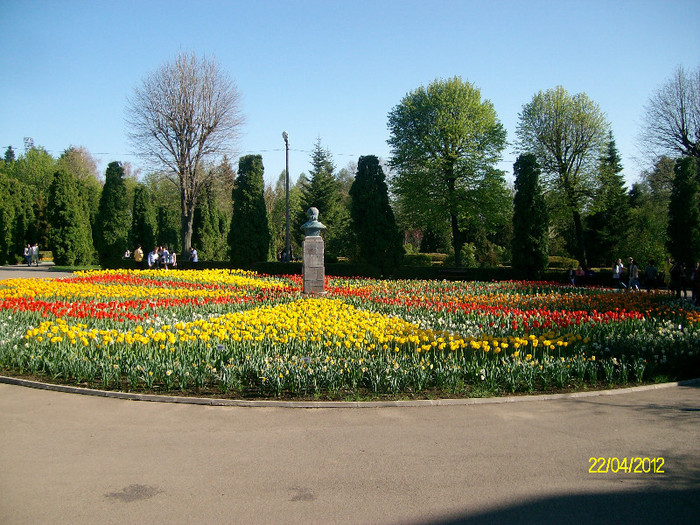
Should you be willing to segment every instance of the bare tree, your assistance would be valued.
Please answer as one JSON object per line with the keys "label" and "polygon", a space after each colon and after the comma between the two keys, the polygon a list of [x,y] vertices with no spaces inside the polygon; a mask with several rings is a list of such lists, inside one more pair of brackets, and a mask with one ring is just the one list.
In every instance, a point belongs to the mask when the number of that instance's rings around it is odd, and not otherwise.
{"label": "bare tree", "polygon": [[700,162],[700,66],[694,71],[687,71],[682,67],[678,67],[671,78],[656,91],[651,97],[645,108],[644,122],[641,137],[642,146],[656,157],[662,154],[667,154],[693,157]]}
{"label": "bare tree", "polygon": [[200,190],[212,174],[204,164],[222,155],[229,153],[238,136],[243,119],[239,106],[240,96],[234,83],[213,59],[201,58],[192,53],[180,53],[173,62],[165,64],[144,79],[142,84],[136,87],[127,104],[127,122],[130,140],[138,153],[165,171],[166,175],[180,189],[182,247],[183,253],[187,253],[191,245],[193,219],[196,202]]}

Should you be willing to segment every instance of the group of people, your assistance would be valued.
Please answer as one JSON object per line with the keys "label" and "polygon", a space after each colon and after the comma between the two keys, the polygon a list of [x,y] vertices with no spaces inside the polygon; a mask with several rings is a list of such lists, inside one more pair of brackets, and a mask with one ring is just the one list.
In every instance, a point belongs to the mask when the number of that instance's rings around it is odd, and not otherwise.
{"label": "group of people", "polygon": [[147,254],[146,263],[149,268],[162,268],[166,270],[171,267],[177,266],[176,254],[169,251],[166,245],[154,247],[152,251]]}
{"label": "group of people", "polygon": [[[684,264],[669,258],[662,273],[656,266],[655,261],[650,261],[644,272],[644,279],[647,290],[655,289],[661,286],[667,286],[669,290],[675,292],[677,298],[681,298],[681,293],[687,298],[688,277],[691,282],[692,299],[695,304],[700,304],[700,262],[697,262],[689,277]],[[621,259],[617,260],[612,269],[613,286],[620,289],[639,290],[641,286],[640,281],[640,268],[631,256],[628,261],[627,283],[623,277],[625,267]]]}
{"label": "group of people", "polygon": [[[177,266],[177,254],[169,251],[166,245],[162,246],[155,246],[152,251],[145,256],[145,262],[148,268],[161,268],[166,269]],[[144,253],[140,244],[133,253],[133,258],[135,262],[141,263],[144,259]],[[190,262],[194,263],[198,262],[198,255],[197,251],[194,247],[190,247]],[[124,255],[124,258],[129,258],[132,254],[127,250]]]}
{"label": "group of people", "polygon": [[693,303],[700,306],[700,262],[697,262],[689,277],[685,265],[679,261],[674,261],[669,259],[670,268],[669,273],[669,279],[668,288],[675,292],[677,298],[681,298],[681,291],[684,298],[687,298],[687,289],[688,279],[690,279],[691,296]]}
{"label": "group of people", "polygon": [[33,245],[27,244],[24,249],[23,254],[25,262],[29,267],[34,263],[37,267],[39,263],[39,248],[37,242]]}

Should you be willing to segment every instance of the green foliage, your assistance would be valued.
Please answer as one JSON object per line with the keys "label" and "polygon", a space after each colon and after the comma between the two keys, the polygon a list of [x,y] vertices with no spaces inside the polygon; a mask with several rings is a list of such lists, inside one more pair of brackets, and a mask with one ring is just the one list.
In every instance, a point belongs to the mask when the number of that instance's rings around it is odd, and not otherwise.
{"label": "green foliage", "polygon": [[[180,209],[181,211],[179,189],[171,180],[158,173],[153,173],[144,177],[144,184],[148,189],[155,209],[156,223],[156,245],[164,245],[174,249],[180,245],[181,224]],[[153,246],[148,247],[143,246],[144,252],[153,248]]]}
{"label": "green foliage", "polygon": [[450,232],[457,265],[461,264],[462,246],[469,241],[470,228],[478,222],[477,214],[491,208],[492,202],[482,202],[485,192],[474,192],[487,177],[493,174],[493,165],[499,160],[506,143],[506,132],[498,119],[492,103],[487,100],[482,101],[480,90],[473,85],[457,77],[447,80],[437,80],[425,87],[421,87],[407,94],[389,115],[390,144],[392,148],[392,166],[398,170],[391,183],[399,201],[399,208],[405,216],[403,222],[422,229],[429,227],[439,230],[447,228]]}
{"label": "green foliage", "polygon": [[640,182],[633,185],[628,195],[628,199],[630,207],[630,226],[623,244],[622,253],[633,257],[640,262],[659,261],[665,260],[668,256],[667,248],[668,210],[674,176],[674,169],[675,161],[667,157],[661,157],[654,165],[652,170],[643,172]]}
{"label": "green foliage", "polygon": [[604,114],[596,103],[589,99],[584,92],[571,96],[562,86],[538,93],[522,108],[516,132],[518,139],[515,147],[519,153],[534,153],[542,170],[542,181],[545,189],[557,194],[551,201],[551,205],[557,205],[568,217],[573,227],[575,240],[575,256],[585,266],[587,256],[584,232],[583,213],[589,204],[595,188],[595,169],[608,132],[609,125]]}
{"label": "green foliage", "polygon": [[80,190],[88,202],[90,214],[90,222],[95,232],[96,228],[96,222],[102,190],[102,184],[100,183],[96,159],[95,160],[85,147],[70,147],[62,153],[56,162],[56,169],[59,170],[63,169],[69,172],[77,179]]}
{"label": "green foliage", "polygon": [[48,244],[48,232],[50,227],[48,217],[48,191],[53,179],[53,175],[56,170],[56,161],[45,149],[39,147],[29,149],[25,154],[20,156],[12,165],[10,173],[12,177],[32,188],[34,215],[34,223],[32,227],[33,240],[42,245]]}
{"label": "green foliage", "polygon": [[59,265],[77,266],[91,264],[93,257],[92,233],[89,223],[89,217],[88,206],[78,188],[78,183],[72,175],[64,170],[59,170],[55,174],[49,189],[48,200],[48,217],[51,227],[48,238],[48,247],[53,253],[55,263]]}
{"label": "green foliage", "polygon": [[263,164],[261,155],[246,155],[239,160],[238,177],[235,182],[232,194],[233,202],[233,215],[228,236],[231,263],[242,266],[253,263],[267,260],[270,239],[270,234],[264,198]]}
{"label": "green foliage", "polygon": [[171,202],[160,202],[156,208],[157,234],[156,245],[170,247],[174,250],[180,244],[180,239],[181,231],[178,210]]}
{"label": "green foliage", "polygon": [[10,179],[5,175],[0,173],[0,266],[14,261],[11,245],[12,245],[12,238],[15,216],[15,204],[10,193]]}
{"label": "green foliage", "polygon": [[4,162],[8,164],[14,163],[15,159],[15,153],[12,147],[13,146],[8,146],[4,156]]}
{"label": "green foliage", "polygon": [[364,156],[359,158],[358,169],[355,179],[349,191],[351,198],[351,222],[357,245],[359,249],[359,261],[378,267],[383,275],[390,274],[399,263],[403,252],[402,239],[397,228],[393,212],[390,206],[387,187],[384,174],[376,156]]}
{"label": "green foliage", "polygon": [[420,253],[436,253],[438,252],[445,253],[449,250],[450,242],[450,235],[448,230],[439,230],[432,227],[428,227],[423,232],[420,244]]}
{"label": "green foliage", "polygon": [[132,221],[130,205],[124,180],[124,170],[119,162],[111,162],[107,168],[105,176],[105,183],[100,200],[96,221],[95,242],[100,263],[104,267],[113,267],[117,266],[124,253],[129,247],[129,233]]}
{"label": "green foliage", "polygon": [[226,235],[228,230],[228,224],[218,206],[215,192],[211,181],[203,187],[203,191],[198,200],[195,210],[193,229],[192,245],[197,249],[200,261],[209,260],[222,261],[226,259],[227,249]]}
{"label": "green foliage", "polygon": [[328,228],[323,233],[326,255],[332,257],[348,255],[347,250],[351,243],[350,219],[346,200],[341,192],[341,184],[335,175],[335,168],[330,151],[323,149],[319,138],[314,147],[311,160],[312,168],[307,179],[300,179],[301,195],[300,208],[297,209],[294,227],[294,234],[300,246],[303,239],[303,233],[300,226],[308,220],[306,213],[309,208],[314,207],[319,210],[319,220]]}
{"label": "green foliage", "polygon": [[517,275],[532,279],[541,278],[548,265],[548,218],[546,206],[539,182],[540,169],[534,154],[524,154],[519,157],[514,165],[515,185],[513,224],[512,265]]}
{"label": "green foliage", "polygon": [[694,268],[696,263],[700,258],[700,191],[697,179],[698,166],[694,158],[688,157],[677,159],[674,170],[675,176],[673,181],[671,197],[668,212],[669,219],[668,224],[668,249],[674,259],[685,264],[687,268]]}
{"label": "green foliage", "polygon": [[630,207],[622,173],[621,159],[617,150],[613,136],[610,131],[606,154],[600,159],[598,188],[595,194],[592,212],[586,218],[586,234],[589,266],[610,266],[619,256],[624,238],[628,235],[630,224]]}
{"label": "green foliage", "polygon": [[157,225],[156,212],[150,192],[145,185],[138,184],[134,192],[132,220],[129,236],[129,246],[133,249],[141,245],[145,254],[155,246],[156,241]]}

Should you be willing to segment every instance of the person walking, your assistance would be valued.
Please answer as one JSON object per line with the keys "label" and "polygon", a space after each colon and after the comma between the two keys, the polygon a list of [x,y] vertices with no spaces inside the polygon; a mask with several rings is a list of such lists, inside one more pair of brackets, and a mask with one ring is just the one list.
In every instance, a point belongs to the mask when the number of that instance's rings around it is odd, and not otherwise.
{"label": "person walking", "polygon": [[692,289],[692,300],[695,305],[700,305],[700,262],[697,262],[694,270],[691,277],[692,281],[691,285]]}
{"label": "person walking", "polygon": [[39,262],[39,248],[37,243],[36,243],[32,246],[31,251],[31,262],[38,266]]}
{"label": "person walking", "polygon": [[198,255],[197,251],[194,247],[190,247],[190,262],[195,263],[199,262],[198,261]]}
{"label": "person walking", "polygon": [[658,271],[655,264],[655,261],[652,260],[646,268],[645,270],[645,274],[646,288],[648,292],[657,287]]}
{"label": "person walking", "polygon": [[625,289],[626,287],[622,277],[624,270],[624,266],[620,257],[617,261],[613,266],[612,274],[613,284],[614,287],[620,289]]}
{"label": "person walking", "polygon": [[639,291],[639,287],[640,288],[638,279],[639,277],[639,268],[636,263],[634,259],[630,256],[629,261],[629,282],[628,286],[629,290]]}
{"label": "person walking", "polygon": [[32,248],[30,244],[27,244],[24,249],[23,253],[26,265],[31,267]]}
{"label": "person walking", "polygon": [[676,298],[681,299],[681,291],[684,287],[684,274],[683,267],[681,263],[676,261],[672,261],[672,265],[669,274],[670,275],[669,288],[671,291],[675,291]]}

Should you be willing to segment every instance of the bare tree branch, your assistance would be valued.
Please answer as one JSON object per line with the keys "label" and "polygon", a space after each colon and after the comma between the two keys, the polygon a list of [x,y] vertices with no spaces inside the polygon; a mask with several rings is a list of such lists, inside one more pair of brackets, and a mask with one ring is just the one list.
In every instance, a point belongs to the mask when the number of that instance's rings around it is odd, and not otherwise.
{"label": "bare tree branch", "polygon": [[240,96],[235,85],[228,75],[220,69],[214,59],[200,58],[193,53],[180,53],[172,63],[166,63],[144,79],[142,85],[136,87],[128,101],[126,122],[129,130],[129,138],[137,153],[163,171],[180,188],[183,253],[191,246],[192,224],[197,197],[210,175],[210,170],[206,169],[206,163],[231,153],[244,120],[240,108]]}

